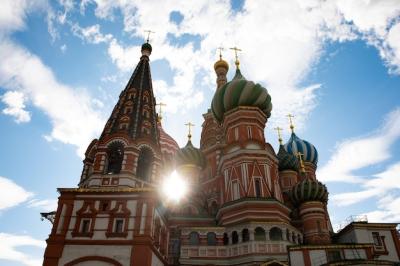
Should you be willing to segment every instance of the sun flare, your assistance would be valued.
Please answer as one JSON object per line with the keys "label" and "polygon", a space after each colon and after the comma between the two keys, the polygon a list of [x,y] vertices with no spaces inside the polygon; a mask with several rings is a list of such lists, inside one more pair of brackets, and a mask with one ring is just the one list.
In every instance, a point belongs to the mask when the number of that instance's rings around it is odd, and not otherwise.
{"label": "sun flare", "polygon": [[175,171],[173,171],[170,176],[166,177],[163,183],[162,189],[163,193],[167,198],[169,200],[177,202],[183,198],[187,191],[187,184],[183,178]]}

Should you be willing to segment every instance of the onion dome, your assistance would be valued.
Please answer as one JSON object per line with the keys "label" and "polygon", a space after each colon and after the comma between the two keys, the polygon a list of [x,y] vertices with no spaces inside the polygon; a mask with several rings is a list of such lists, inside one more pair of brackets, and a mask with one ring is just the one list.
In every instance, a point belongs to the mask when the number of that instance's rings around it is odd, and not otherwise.
{"label": "onion dome", "polygon": [[298,152],[302,153],[302,158],[305,162],[309,162],[314,164],[316,167],[318,160],[318,153],[316,148],[310,143],[297,137],[295,133],[292,133],[290,138],[288,142],[284,145],[285,150],[289,153],[295,156],[297,156]]}
{"label": "onion dome", "polygon": [[241,73],[239,69],[237,69],[234,78],[229,82],[224,85],[217,90],[213,98],[211,108],[213,114],[216,119],[221,122],[225,112],[229,111],[236,108],[236,107],[243,106],[259,107],[266,115],[268,117],[270,117],[272,108],[271,97],[266,89],[259,84],[255,84],[253,81],[249,81],[244,78]]}
{"label": "onion dome", "polygon": [[221,59],[217,61],[214,65],[214,69],[216,70],[221,67],[226,69],[227,72],[229,70],[229,66],[227,62],[221,58],[219,58]]}
{"label": "onion dome", "polygon": [[177,166],[188,165],[192,165],[197,166],[204,169],[206,160],[202,152],[198,149],[194,147],[190,140],[189,140],[185,147],[182,148],[177,151],[175,158]]}
{"label": "onion dome", "polygon": [[310,201],[314,201],[327,202],[328,198],[328,192],[326,186],[320,182],[316,180],[315,180],[306,179],[296,184],[292,189],[290,193],[290,196],[293,203],[299,205],[304,202]]}
{"label": "onion dome", "polygon": [[141,51],[149,51],[150,54],[152,51],[152,46],[147,42],[145,43],[141,46]]}
{"label": "onion dome", "polygon": [[179,148],[178,144],[177,143],[171,136],[166,133],[162,127],[160,120],[157,124],[157,125],[159,132],[159,140],[160,144],[161,152],[166,152],[171,154],[175,154]]}
{"label": "onion dome", "polygon": [[277,155],[279,163],[278,164],[279,171],[289,170],[298,171],[299,167],[299,162],[296,156],[287,152],[281,144]]}

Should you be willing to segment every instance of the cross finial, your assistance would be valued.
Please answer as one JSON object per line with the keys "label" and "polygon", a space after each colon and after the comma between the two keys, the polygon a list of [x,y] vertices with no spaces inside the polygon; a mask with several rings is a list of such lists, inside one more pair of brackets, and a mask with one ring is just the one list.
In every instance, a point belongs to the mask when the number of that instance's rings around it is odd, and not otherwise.
{"label": "cross finial", "polygon": [[145,30],[145,33],[147,33],[147,43],[149,43],[149,38],[151,33],[156,33],[153,31],[149,30]]}
{"label": "cross finial", "polygon": [[196,126],[190,122],[188,122],[184,125],[188,127],[188,138],[190,142],[192,135],[191,134],[191,130],[193,126]]}
{"label": "cross finial", "polygon": [[282,139],[281,132],[283,129],[279,127],[275,127],[277,128],[273,128],[277,131],[278,135],[278,140],[281,146],[282,144]]}
{"label": "cross finial", "polygon": [[297,152],[296,155],[298,156],[300,164],[301,172],[303,173],[307,172],[305,170],[304,161],[303,163],[303,158],[304,154],[300,152]]}
{"label": "cross finial", "polygon": [[234,50],[235,56],[235,64],[237,68],[238,69],[239,69],[239,65],[240,63],[238,59],[238,51],[242,51],[241,49],[235,46],[235,47],[229,49]]}
{"label": "cross finial", "polygon": [[166,105],[165,103],[159,102],[159,103],[155,105],[158,106],[159,106],[158,119],[161,123],[162,117],[162,107],[165,107]]}
{"label": "cross finial", "polygon": [[222,59],[222,51],[225,49],[222,47],[218,47],[217,50],[219,50],[219,55],[221,61]]}
{"label": "cross finial", "polygon": [[290,128],[292,132],[293,134],[294,132],[294,127],[292,119],[293,118],[295,117],[291,114],[288,114],[287,116],[289,119],[290,124]]}

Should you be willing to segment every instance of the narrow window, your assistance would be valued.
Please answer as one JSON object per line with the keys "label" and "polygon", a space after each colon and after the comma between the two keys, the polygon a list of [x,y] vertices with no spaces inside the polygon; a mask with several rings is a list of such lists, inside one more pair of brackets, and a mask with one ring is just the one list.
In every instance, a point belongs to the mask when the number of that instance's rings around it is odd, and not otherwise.
{"label": "narrow window", "polygon": [[83,221],[82,219],[81,232],[84,233],[88,233],[90,230],[90,220],[88,219],[84,219]]}
{"label": "narrow window", "polygon": [[378,232],[374,232],[372,233],[374,244],[374,245],[379,246],[383,245],[382,244],[380,236]]}
{"label": "narrow window", "polygon": [[265,241],[266,239],[266,234],[264,229],[260,227],[256,227],[258,228],[255,228],[254,235],[254,240],[257,241]]}
{"label": "narrow window", "polygon": [[118,142],[114,142],[109,145],[108,152],[108,159],[107,174],[116,174],[120,172],[122,167],[123,155],[124,152],[122,143]]}
{"label": "narrow window", "polygon": [[322,232],[321,227],[321,223],[318,219],[316,222],[317,222],[317,227],[318,233],[321,233]]}
{"label": "narrow window", "polygon": [[249,127],[248,125],[247,130],[248,139],[252,139],[252,130],[250,126]]}
{"label": "narrow window", "polygon": [[282,230],[277,227],[273,227],[273,229],[272,227],[269,233],[270,239],[271,240],[282,240]]}
{"label": "narrow window", "polygon": [[223,243],[224,245],[228,245],[229,243],[229,238],[227,233],[224,233],[223,238]]}
{"label": "narrow window", "polygon": [[115,221],[115,225],[114,232],[117,233],[122,233],[123,231],[123,223],[124,223],[123,219],[118,219]]}
{"label": "narrow window", "polygon": [[255,193],[256,197],[261,197],[261,188],[260,181],[259,179],[255,179]]}
{"label": "narrow window", "polygon": [[124,111],[124,114],[130,114],[132,112],[132,108],[130,107],[126,107]]}
{"label": "narrow window", "polygon": [[248,242],[249,240],[249,230],[246,228],[242,230],[242,242]]}
{"label": "narrow window", "polygon": [[237,244],[238,242],[238,233],[235,231],[233,231],[232,234],[232,244]]}
{"label": "narrow window", "polygon": [[207,244],[210,245],[216,245],[217,243],[217,241],[216,234],[212,232],[208,232],[210,233],[207,233]]}
{"label": "narrow window", "polygon": [[237,181],[233,181],[232,184],[232,194],[233,200],[239,199],[240,198],[239,185]]}
{"label": "narrow window", "polygon": [[191,232],[189,235],[189,245],[199,245],[199,234],[196,232]]}
{"label": "narrow window", "polygon": [[138,161],[136,173],[136,176],[141,179],[146,181],[150,181],[152,172],[153,154],[151,150],[149,148],[143,147],[140,151]]}
{"label": "narrow window", "polygon": [[234,130],[235,140],[237,141],[239,138],[239,129],[237,126]]}
{"label": "narrow window", "polygon": [[108,203],[107,202],[103,202],[102,205],[102,210],[103,212],[108,210]]}

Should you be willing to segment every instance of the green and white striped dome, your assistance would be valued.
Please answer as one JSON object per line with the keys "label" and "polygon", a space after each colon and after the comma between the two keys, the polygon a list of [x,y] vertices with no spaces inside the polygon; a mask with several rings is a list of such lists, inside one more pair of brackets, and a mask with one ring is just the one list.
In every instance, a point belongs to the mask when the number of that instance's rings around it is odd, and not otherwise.
{"label": "green and white striped dome", "polygon": [[293,203],[297,205],[299,205],[304,202],[313,201],[327,202],[328,200],[328,192],[326,186],[320,182],[316,180],[312,180],[306,179],[296,184],[291,190],[290,197]]}
{"label": "green and white striped dome", "polygon": [[240,106],[246,106],[259,107],[266,116],[270,117],[272,108],[271,97],[266,89],[259,84],[255,84],[254,82],[246,80],[242,75],[239,69],[237,69],[234,78],[229,82],[217,89],[213,98],[211,108],[213,114],[217,121],[221,122],[225,113],[226,112]]}

